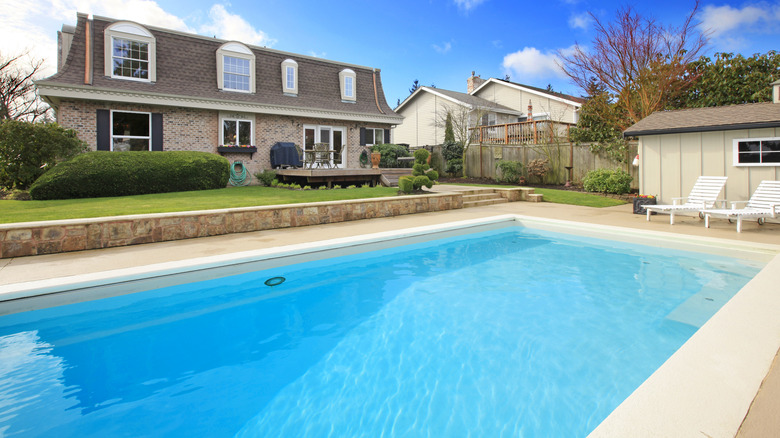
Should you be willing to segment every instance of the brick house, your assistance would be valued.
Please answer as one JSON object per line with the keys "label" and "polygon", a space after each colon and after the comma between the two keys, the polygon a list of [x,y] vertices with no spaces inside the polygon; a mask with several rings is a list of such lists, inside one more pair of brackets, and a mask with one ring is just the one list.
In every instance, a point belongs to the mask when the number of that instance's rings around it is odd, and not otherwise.
{"label": "brick house", "polygon": [[242,160],[251,174],[270,167],[270,148],[277,142],[292,142],[309,150],[316,143],[327,143],[337,152],[333,158],[335,167],[356,168],[362,146],[390,141],[390,128],[403,120],[386,104],[379,69],[342,63],[197,35],[96,16],[91,19],[85,14],[78,14],[77,26],[64,26],[58,34],[58,73],[36,83],[41,97],[55,109],[58,123],[77,132],[92,150],[202,151],[216,153],[220,145],[240,145],[256,147],[256,153],[224,153],[230,161]]}

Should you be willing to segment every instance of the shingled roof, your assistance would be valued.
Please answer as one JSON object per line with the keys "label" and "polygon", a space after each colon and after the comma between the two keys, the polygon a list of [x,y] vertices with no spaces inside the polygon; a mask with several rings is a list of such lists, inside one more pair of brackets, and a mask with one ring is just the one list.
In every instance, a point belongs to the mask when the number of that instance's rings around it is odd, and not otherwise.
{"label": "shingled roof", "polygon": [[646,117],[624,131],[624,137],[632,137],[644,135],[711,131],[780,127],[780,104],[767,103],[760,103],[688,109],[669,111],[658,111]]}
{"label": "shingled roof", "polygon": [[[345,120],[368,120],[394,124],[401,123],[402,117],[393,112],[386,102],[379,69],[332,61],[245,44],[256,56],[256,93],[243,93],[219,91],[217,84],[216,50],[228,41],[144,25],[156,38],[156,83],[111,78],[104,73],[104,30],[118,20],[95,16],[90,22],[86,14],[79,14],[74,38],[64,66],[57,74],[36,82],[41,96],[56,104],[60,99],[75,98],[108,101],[117,101],[290,115],[322,117]],[[298,62],[298,96],[289,96],[282,93],[281,63],[288,58]],[[356,102],[342,102],[338,74],[344,69],[352,69],[356,75]],[[89,69],[86,62],[87,29],[91,24],[92,63]],[[85,84],[85,72],[92,78],[90,84]]]}

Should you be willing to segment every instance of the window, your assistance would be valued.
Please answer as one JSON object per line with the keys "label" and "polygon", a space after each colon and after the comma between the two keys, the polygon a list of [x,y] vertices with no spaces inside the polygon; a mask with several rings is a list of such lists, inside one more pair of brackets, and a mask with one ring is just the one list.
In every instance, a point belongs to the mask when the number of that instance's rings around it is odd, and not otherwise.
{"label": "window", "polygon": [[221,141],[221,145],[239,145],[246,146],[253,145],[253,124],[251,115],[243,114],[223,114],[221,118],[222,122]]}
{"label": "window", "polygon": [[217,74],[218,86],[219,90],[255,93],[255,57],[252,51],[241,43],[233,42],[222,45],[217,51]]}
{"label": "window", "polygon": [[298,95],[298,66],[297,62],[291,59],[287,59],[281,63],[282,83],[282,88],[284,94],[291,95]]}
{"label": "window", "polygon": [[229,56],[223,56],[224,66],[224,89],[240,91],[249,91],[249,79],[250,81],[249,68],[250,62],[246,59],[237,58]]}
{"label": "window", "polygon": [[104,67],[105,75],[114,78],[124,79],[147,82],[154,82],[156,78],[156,41],[153,35],[146,29],[138,24],[127,22],[117,22],[108,27],[104,32],[105,40],[105,62]]}
{"label": "window", "polygon": [[780,166],[780,137],[772,138],[733,139],[733,151],[734,165],[739,166]]}
{"label": "window", "polygon": [[385,130],[380,128],[361,128],[361,145],[371,146],[377,144],[382,144],[386,143],[385,138]]}
{"label": "window", "polygon": [[343,102],[356,102],[356,75],[354,71],[349,69],[345,69],[340,72],[339,75],[341,94],[341,98]]}
{"label": "window", "polygon": [[111,150],[116,151],[147,151],[151,150],[151,113],[111,111]]}

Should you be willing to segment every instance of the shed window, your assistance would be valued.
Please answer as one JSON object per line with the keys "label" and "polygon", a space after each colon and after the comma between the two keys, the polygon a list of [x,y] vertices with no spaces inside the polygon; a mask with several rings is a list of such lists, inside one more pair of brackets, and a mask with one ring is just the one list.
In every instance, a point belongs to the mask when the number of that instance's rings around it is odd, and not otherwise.
{"label": "shed window", "polygon": [[780,137],[767,138],[734,139],[734,166],[780,166]]}

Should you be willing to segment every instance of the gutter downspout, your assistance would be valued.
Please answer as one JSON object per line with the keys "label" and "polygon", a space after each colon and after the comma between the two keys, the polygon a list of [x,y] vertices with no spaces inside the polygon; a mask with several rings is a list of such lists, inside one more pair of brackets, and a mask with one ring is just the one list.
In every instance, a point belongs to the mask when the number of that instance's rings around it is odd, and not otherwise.
{"label": "gutter downspout", "polygon": [[92,32],[93,20],[87,19],[85,30],[85,60],[84,83],[86,85],[92,85],[92,78],[93,45],[93,41]]}

